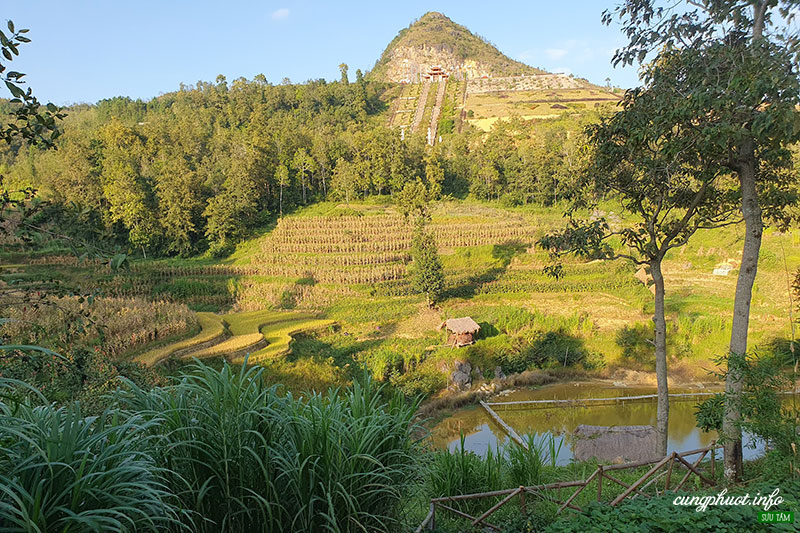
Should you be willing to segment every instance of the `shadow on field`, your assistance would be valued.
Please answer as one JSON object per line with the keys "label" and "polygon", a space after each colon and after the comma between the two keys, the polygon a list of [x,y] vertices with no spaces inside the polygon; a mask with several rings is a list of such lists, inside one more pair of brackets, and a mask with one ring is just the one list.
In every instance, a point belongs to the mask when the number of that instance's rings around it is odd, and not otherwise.
{"label": "shadow on field", "polygon": [[492,257],[497,261],[496,265],[485,272],[470,276],[453,286],[446,288],[442,295],[444,299],[455,297],[466,298],[470,298],[475,295],[482,285],[496,280],[507,271],[508,267],[515,256],[524,253],[529,245],[518,241],[510,241],[503,244],[494,245],[492,249]]}
{"label": "shadow on field", "polygon": [[298,334],[294,339],[292,346],[292,352],[286,356],[286,360],[290,362],[295,362],[301,359],[307,358],[326,359],[331,358],[336,366],[342,367],[346,364],[354,362],[354,355],[360,352],[375,348],[381,345],[386,340],[382,338],[360,340],[346,345],[337,345],[323,340],[307,334]]}

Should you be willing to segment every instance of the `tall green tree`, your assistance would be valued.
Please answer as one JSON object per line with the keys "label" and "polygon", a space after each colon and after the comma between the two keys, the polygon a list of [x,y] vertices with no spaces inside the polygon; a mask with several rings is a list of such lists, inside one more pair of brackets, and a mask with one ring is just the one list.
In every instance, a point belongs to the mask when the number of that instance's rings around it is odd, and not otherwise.
{"label": "tall green tree", "polygon": [[302,199],[304,206],[307,202],[306,189],[306,179],[308,175],[313,169],[314,161],[304,147],[295,152],[292,162],[292,167],[300,178],[302,193]]}
{"label": "tall green tree", "polygon": [[283,213],[283,191],[290,183],[289,168],[285,165],[278,165],[276,172],[276,180],[279,185],[279,213],[282,217]]}
{"label": "tall green tree", "polygon": [[195,170],[181,151],[163,150],[154,164],[156,179],[156,189],[160,219],[160,223],[163,228],[165,241],[165,251],[170,254],[175,253],[185,257],[196,251],[195,245],[199,237],[198,224],[202,213],[204,202],[201,185],[197,179]]}
{"label": "tall green tree", "polygon": [[331,181],[333,186],[339,194],[343,196],[348,205],[353,195],[354,197],[357,190],[358,174],[356,167],[352,162],[348,161],[343,158],[338,158]]}
{"label": "tall green tree", "polygon": [[412,248],[413,268],[413,279],[415,288],[426,296],[427,305],[431,308],[439,299],[444,289],[444,274],[434,236],[425,226],[424,219],[420,217],[416,223],[416,227],[414,235]]}
{"label": "tall green tree", "polygon": [[115,119],[100,129],[99,137],[103,145],[103,155],[101,167],[101,181],[104,197],[108,200],[111,220],[122,224],[128,230],[128,238],[132,246],[141,250],[146,256],[146,251],[157,244],[160,234],[159,224],[153,206],[152,191],[142,165],[144,146],[142,138],[133,130]]}
{"label": "tall green tree", "polygon": [[608,24],[618,19],[630,43],[615,53],[614,63],[628,64],[645,61],[648,55],[662,49],[680,48],[695,51],[697,61],[683,71],[688,86],[694,88],[685,95],[695,105],[697,130],[704,132],[704,144],[695,148],[717,156],[719,164],[727,167],[737,178],[745,229],[741,263],[734,301],[733,324],[729,348],[729,371],[726,376],[726,412],[723,430],[726,478],[733,480],[740,477],[742,469],[742,445],[739,408],[742,385],[737,369],[747,355],[750,307],[765,219],[786,220],[786,208],[794,199],[795,178],[787,171],[785,147],[799,138],[796,107],[800,102],[796,64],[800,33],[792,21],[800,0],[686,0],[682,2],[661,2],[657,0],[627,0],[616,8],[603,14],[603,21]]}
{"label": "tall green tree", "polygon": [[[625,258],[637,265],[648,267],[654,283],[654,309],[653,324],[656,374],[658,389],[657,430],[659,435],[658,454],[665,457],[667,451],[669,406],[667,363],[667,325],[665,311],[665,287],[662,264],[669,250],[685,245],[697,230],[717,227],[738,222],[736,195],[731,189],[727,169],[717,164],[714,158],[692,148],[704,141],[693,126],[695,116],[682,93],[687,87],[680,73],[696,60],[695,55],[684,51],[663,53],[644,73],[645,86],[625,92],[620,111],[587,129],[591,150],[590,163],[572,195],[573,201],[569,209],[570,226],[562,232],[547,236],[542,243],[557,255],[567,252],[608,259]],[[575,220],[577,209],[596,208],[596,201],[607,194],[619,201],[628,215],[610,225],[605,219]],[[622,246],[609,244],[615,239],[621,240]]]}
{"label": "tall green tree", "polygon": [[222,186],[222,190],[210,199],[204,213],[207,218],[206,236],[209,240],[211,254],[220,255],[228,252],[233,245],[247,234],[247,230],[257,225],[259,210],[259,186],[254,149],[243,139],[236,139],[233,144],[228,174]]}

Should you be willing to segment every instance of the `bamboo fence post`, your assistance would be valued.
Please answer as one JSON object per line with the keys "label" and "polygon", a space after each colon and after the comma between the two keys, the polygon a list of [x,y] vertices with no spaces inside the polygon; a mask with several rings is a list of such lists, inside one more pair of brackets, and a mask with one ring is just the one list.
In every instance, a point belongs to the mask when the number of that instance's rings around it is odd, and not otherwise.
{"label": "bamboo fence post", "polygon": [[520,493],[519,491],[520,499],[520,503],[521,511],[523,515],[527,515],[526,505],[525,494],[524,486],[520,486]]}
{"label": "bamboo fence post", "polygon": [[585,480],[584,484],[577,488],[577,489],[562,505],[557,512],[556,515],[560,514],[565,508],[569,506],[574,499],[579,495],[592,480],[596,477],[599,470],[596,470],[589,478]]}
{"label": "bamboo fence post", "polygon": [[[697,470],[695,466],[689,463],[679,456],[678,459],[688,468],[697,475],[700,479],[706,483],[711,486],[715,486],[715,483],[711,481]],[[697,463],[699,464],[700,459]]]}
{"label": "bamboo fence post", "polygon": [[654,465],[643,477],[638,480],[611,502],[611,506],[615,506],[630,494],[634,491],[652,475],[659,469],[664,466],[665,463],[671,459],[671,456],[668,456],[663,459]]}
{"label": "bamboo fence post", "polygon": [[674,460],[675,452],[673,452],[672,456],[672,460],[670,461],[666,478],[665,489],[665,491],[668,491],[669,489],[670,482],[674,464]]}
{"label": "bamboo fence post", "polygon": [[[604,477],[617,484],[627,489],[629,489],[631,485],[627,484],[612,476],[606,473],[604,473]],[[648,497],[648,495],[641,492],[637,490],[637,494],[639,494],[643,496]]]}
{"label": "bamboo fence post", "polygon": [[600,502],[602,498],[603,471],[603,465],[599,465],[597,470],[598,478],[597,497],[597,501]]}
{"label": "bamboo fence post", "polygon": [[[675,490],[678,491],[688,479],[692,472],[689,469],[679,483]],[[694,466],[696,467],[702,460],[707,452],[701,455],[695,462]],[[684,461],[681,461],[685,464],[689,464]],[[681,458],[679,454],[678,459]]]}
{"label": "bamboo fence post", "polygon": [[431,530],[435,528],[433,523],[435,510],[435,504],[431,503],[429,513],[420,525],[415,531],[415,533],[421,533],[425,529]]}
{"label": "bamboo fence post", "polygon": [[493,506],[483,514],[476,518],[472,521],[472,525],[475,526],[480,523],[486,518],[487,518],[501,507],[520,493],[523,489],[518,489],[509,494],[499,502]]}
{"label": "bamboo fence post", "polygon": [[429,515],[430,513],[429,529],[431,530],[435,529],[435,505],[436,504],[432,503],[430,504],[430,508]]}
{"label": "bamboo fence post", "polygon": [[[658,495],[658,491],[657,484],[660,478],[665,476],[667,472],[662,472],[655,476],[642,487],[641,490],[637,490],[637,494],[641,494],[649,498],[649,495],[640,491],[648,489],[646,488],[655,483],[656,485],[656,496]],[[672,462],[669,463],[672,464]]]}
{"label": "bamboo fence post", "polygon": [[[474,517],[468,514],[446,505],[442,503],[437,504],[443,509],[463,518],[465,518],[471,521],[474,520]],[[489,524],[483,524],[488,525]],[[488,526],[491,527],[493,526]]]}

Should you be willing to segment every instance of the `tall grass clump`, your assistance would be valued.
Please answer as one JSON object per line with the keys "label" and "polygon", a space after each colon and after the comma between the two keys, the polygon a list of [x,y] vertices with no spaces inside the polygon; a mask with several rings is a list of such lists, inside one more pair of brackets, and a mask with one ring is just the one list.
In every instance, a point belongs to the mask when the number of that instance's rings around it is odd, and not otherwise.
{"label": "tall grass clump", "polygon": [[[153,424],[137,415],[120,421],[109,410],[96,417],[84,417],[78,404],[60,408],[44,405],[35,406],[30,400],[14,401],[4,394],[0,398],[0,531],[15,532],[162,531],[177,524],[178,512],[175,501],[161,480],[162,470],[147,453]],[[0,383],[0,393],[9,390]]]}
{"label": "tall grass clump", "polygon": [[151,449],[159,462],[167,468],[166,483],[178,498],[182,507],[193,511],[186,524],[196,531],[240,531],[260,529],[260,524],[270,524],[280,520],[281,511],[271,450],[277,445],[279,429],[273,406],[281,401],[273,388],[267,387],[261,379],[262,369],[254,367],[237,370],[226,364],[219,371],[200,363],[171,385],[147,391],[128,381],[126,390],[118,391],[116,399],[120,407],[128,413],[136,413],[154,422],[154,437]]}
{"label": "tall grass clump", "polygon": [[[459,447],[454,451],[444,450],[435,452],[431,455],[428,467],[428,491],[432,497],[440,497],[483,492],[488,492],[505,488],[503,474],[505,460],[502,453],[499,449],[494,452],[489,448],[486,457],[482,457],[466,449],[464,435],[462,434]],[[480,503],[479,501],[458,502],[461,508],[467,512]]]}
{"label": "tall grass clump", "polygon": [[[512,441],[507,442],[493,451],[490,447],[484,457],[466,449],[464,434],[459,445],[454,451],[446,450],[436,451],[431,454],[428,466],[427,493],[432,497],[442,497],[494,491],[514,486],[532,486],[547,483],[546,479],[558,462],[563,441],[550,434],[540,436],[534,432],[523,437],[527,444],[527,449]],[[469,512],[486,506],[479,500],[467,500],[454,505],[460,505],[460,509]]]}
{"label": "tall grass clump", "polygon": [[324,396],[316,394],[304,402],[295,400],[285,403],[284,425],[280,448],[275,451],[281,497],[287,513],[283,531],[394,531],[399,517],[395,514],[404,489],[416,468],[417,456],[410,435],[416,405],[408,405],[400,395],[394,395],[387,403],[381,399],[380,391],[368,377],[363,384],[355,383],[347,391],[331,390]]}
{"label": "tall grass clump", "polygon": [[527,449],[514,443],[505,447],[505,454],[508,460],[508,475],[511,485],[520,486],[531,486],[541,484],[543,477],[543,470],[546,464],[547,456],[546,443],[544,439],[537,439],[535,434],[531,434],[524,437],[528,445]]}
{"label": "tall grass clump", "polygon": [[129,384],[128,391],[117,393],[118,404],[129,413],[140,413],[150,420],[158,420],[155,452],[169,471],[167,483],[187,509],[195,511],[187,525],[197,531],[327,531],[336,532],[393,530],[402,491],[413,474],[416,463],[416,446],[410,438],[416,405],[404,402],[398,395],[386,401],[369,379],[346,390],[331,390],[325,395],[312,395],[308,399],[278,396],[274,388],[268,387],[261,368],[244,366],[236,371],[226,363],[219,371],[198,362],[190,373],[168,387],[145,391]]}

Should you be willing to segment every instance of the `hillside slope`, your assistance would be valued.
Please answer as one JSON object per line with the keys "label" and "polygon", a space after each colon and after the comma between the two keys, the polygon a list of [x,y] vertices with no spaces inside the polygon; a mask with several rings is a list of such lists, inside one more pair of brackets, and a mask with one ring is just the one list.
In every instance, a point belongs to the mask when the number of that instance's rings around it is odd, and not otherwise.
{"label": "hillside slope", "polygon": [[371,79],[392,82],[420,82],[420,76],[426,72],[433,66],[440,66],[449,74],[458,78],[479,78],[485,76],[503,76],[540,74],[545,72],[511,59],[502,53],[495,47],[463,26],[457,24],[441,13],[430,11],[408,27],[400,31],[387,47],[369,75]]}

